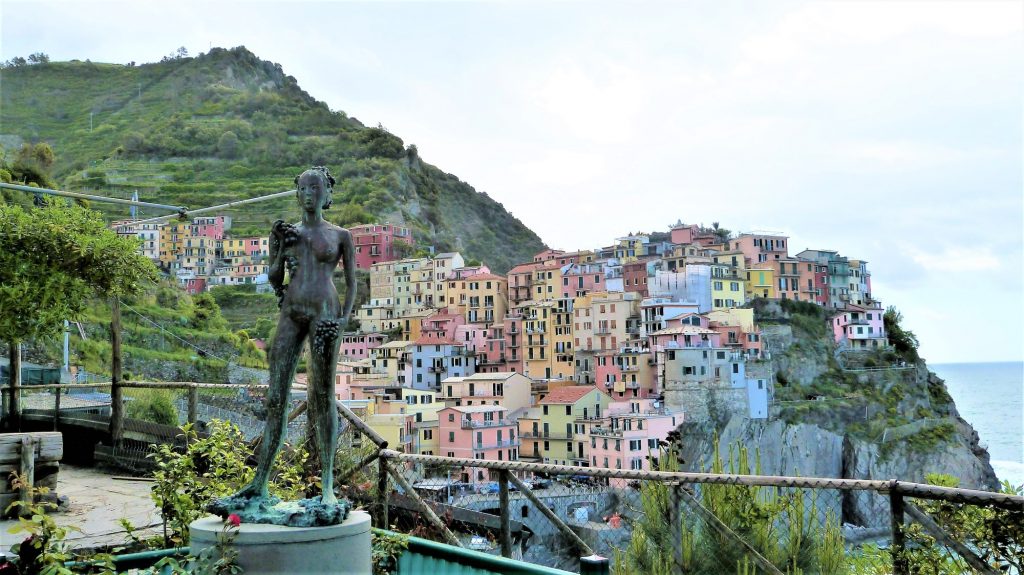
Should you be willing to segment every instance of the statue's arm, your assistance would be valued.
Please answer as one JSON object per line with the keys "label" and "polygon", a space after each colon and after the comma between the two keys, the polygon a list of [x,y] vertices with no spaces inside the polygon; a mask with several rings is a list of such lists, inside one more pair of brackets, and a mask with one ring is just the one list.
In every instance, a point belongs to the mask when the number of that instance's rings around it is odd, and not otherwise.
{"label": "statue's arm", "polygon": [[347,230],[342,229],[341,238],[341,248],[342,262],[344,269],[346,288],[342,319],[345,324],[349,322],[356,295],[356,281],[354,248],[351,236]]}

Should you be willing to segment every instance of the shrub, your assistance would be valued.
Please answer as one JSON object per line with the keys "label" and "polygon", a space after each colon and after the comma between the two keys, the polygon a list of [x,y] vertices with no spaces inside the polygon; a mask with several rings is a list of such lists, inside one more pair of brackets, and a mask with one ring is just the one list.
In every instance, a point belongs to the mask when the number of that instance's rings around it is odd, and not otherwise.
{"label": "shrub", "polygon": [[154,389],[146,391],[146,396],[138,397],[127,403],[126,414],[128,418],[142,420],[165,425],[178,426],[178,413],[171,399],[170,391]]}

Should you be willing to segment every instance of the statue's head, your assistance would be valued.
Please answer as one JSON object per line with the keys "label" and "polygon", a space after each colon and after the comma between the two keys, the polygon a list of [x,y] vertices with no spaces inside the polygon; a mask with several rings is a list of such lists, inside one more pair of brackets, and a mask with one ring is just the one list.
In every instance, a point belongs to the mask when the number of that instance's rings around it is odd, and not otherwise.
{"label": "statue's head", "polygon": [[312,189],[314,186],[318,191],[317,195],[321,198],[321,209],[329,209],[333,201],[333,187],[335,180],[326,166],[315,166],[295,177],[294,182],[296,186],[297,199],[302,206],[305,199],[303,197],[304,189]]}

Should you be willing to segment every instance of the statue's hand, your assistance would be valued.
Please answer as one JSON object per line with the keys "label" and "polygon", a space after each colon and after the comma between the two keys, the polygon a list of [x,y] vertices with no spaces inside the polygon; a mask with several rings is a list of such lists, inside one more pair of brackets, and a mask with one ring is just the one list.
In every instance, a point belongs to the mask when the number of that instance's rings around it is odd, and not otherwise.
{"label": "statue's hand", "polygon": [[281,219],[277,219],[272,225],[271,232],[272,236],[279,239],[283,238],[284,233],[282,228],[287,225],[285,221]]}

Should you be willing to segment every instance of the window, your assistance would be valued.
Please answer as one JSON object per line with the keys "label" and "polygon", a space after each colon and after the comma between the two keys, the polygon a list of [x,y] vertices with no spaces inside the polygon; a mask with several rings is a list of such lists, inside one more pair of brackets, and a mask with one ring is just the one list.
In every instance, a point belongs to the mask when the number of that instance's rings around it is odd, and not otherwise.
{"label": "window", "polygon": [[424,440],[428,440],[432,439],[432,430],[424,430],[423,433],[423,438]]}
{"label": "window", "polygon": [[543,413],[544,415],[548,415],[548,407],[549,406],[545,405],[543,407]]}
{"label": "window", "polygon": [[565,414],[568,415],[572,415],[572,406],[570,405],[566,405],[565,408]]}
{"label": "window", "polygon": [[455,432],[449,432],[448,441],[450,442],[454,442],[455,440]]}

